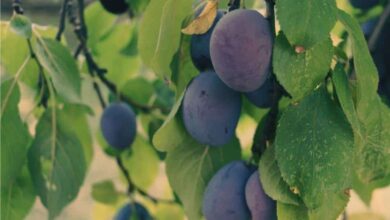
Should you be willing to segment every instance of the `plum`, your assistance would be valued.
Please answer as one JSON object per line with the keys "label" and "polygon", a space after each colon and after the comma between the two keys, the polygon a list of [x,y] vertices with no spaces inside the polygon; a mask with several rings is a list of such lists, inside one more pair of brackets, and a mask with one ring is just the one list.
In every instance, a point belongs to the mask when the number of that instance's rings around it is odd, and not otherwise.
{"label": "plum", "polygon": [[135,114],[130,106],[122,102],[113,103],[105,109],[101,118],[100,124],[103,136],[110,146],[120,150],[124,149],[130,146],[133,142],[135,138],[136,132],[136,118]]}
{"label": "plum", "polygon": [[212,25],[208,31],[206,33],[198,35],[193,35],[191,39],[190,51],[192,60],[197,69],[201,71],[204,71],[208,69],[213,69],[210,56],[210,40],[212,32],[220,18],[223,16],[224,12],[220,10],[218,10],[217,15]]}
{"label": "plum", "polygon": [[250,212],[245,200],[245,186],[248,179],[253,172],[253,167],[247,165],[242,161],[233,161],[222,167],[212,178],[208,184],[205,191],[202,206],[202,210],[203,214],[207,220],[246,220],[250,219]]}
{"label": "plum", "polygon": [[376,19],[371,19],[367,21],[361,25],[362,30],[366,39],[370,39],[369,38],[372,34],[373,33],[376,26],[379,20],[378,18],[374,18]]}
{"label": "plum", "polygon": [[133,214],[133,207],[134,209],[135,207],[137,220],[152,220],[152,219],[146,208],[141,205],[142,204],[137,203],[133,204],[127,204],[121,208],[119,212],[117,214],[114,219],[117,220],[130,220]]}
{"label": "plum", "polygon": [[260,108],[267,108],[271,107],[273,99],[274,89],[274,87],[273,80],[270,78],[266,80],[266,81],[261,87],[254,91],[253,92],[245,93],[245,95],[248,99],[249,101],[255,105]]}
{"label": "plum", "polygon": [[246,184],[245,191],[246,202],[248,206],[252,216],[252,220],[277,220],[276,213],[276,206],[275,201],[266,195],[261,184],[258,171],[255,171],[249,178]]}
{"label": "plum", "polygon": [[239,9],[228,13],[218,22],[212,34],[210,44],[210,51],[212,63],[216,72],[223,82],[236,91],[245,92],[250,92],[256,90],[264,83],[268,76],[272,51],[272,37],[268,21],[259,13],[254,10]]}
{"label": "plum", "polygon": [[379,4],[380,0],[350,0],[350,3],[355,7],[363,10],[367,10],[373,7],[378,4]]}
{"label": "plum", "polygon": [[125,13],[128,9],[128,5],[126,2],[126,0],[100,0],[100,2],[105,10],[113,14],[121,14]]}
{"label": "plum", "polygon": [[189,85],[185,93],[182,106],[182,115],[185,127],[189,134],[200,143],[215,146],[223,145],[229,142],[234,135],[240,114],[241,108],[241,97],[240,93],[234,91],[224,84],[213,71],[206,71],[195,77]]}

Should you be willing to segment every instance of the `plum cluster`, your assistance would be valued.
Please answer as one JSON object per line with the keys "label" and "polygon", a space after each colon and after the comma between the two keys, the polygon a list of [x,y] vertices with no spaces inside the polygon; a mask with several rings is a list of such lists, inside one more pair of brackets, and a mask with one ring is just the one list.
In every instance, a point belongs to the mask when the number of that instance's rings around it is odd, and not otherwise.
{"label": "plum cluster", "polygon": [[243,161],[233,161],[220,169],[212,178],[206,188],[203,200],[203,206],[202,208],[203,214],[207,220],[236,220],[241,219],[264,220],[262,219],[271,220],[276,219],[276,204],[271,198],[266,195],[260,182],[259,173],[253,166],[245,164]]}
{"label": "plum cluster", "polygon": [[[145,207],[138,203],[133,203],[135,204],[127,204],[121,208],[117,214],[114,219],[117,220],[127,220],[131,219],[144,220],[152,220],[152,218]],[[132,218],[133,216],[137,218]],[[135,209],[135,213],[134,211]]]}
{"label": "plum cluster", "polygon": [[104,110],[100,123],[101,129],[103,136],[109,145],[114,148],[118,150],[123,150],[131,146],[135,138],[136,134],[136,116],[134,112],[131,107],[127,104],[122,102],[114,102]]}
{"label": "plum cluster", "polygon": [[268,21],[259,13],[254,10],[237,9],[226,14],[222,11],[218,11],[216,18],[210,29],[204,34],[191,36],[191,56],[194,64],[201,73],[194,78],[188,86],[183,100],[182,113],[184,124],[190,135],[200,143],[212,146],[219,146],[228,143],[234,135],[240,114],[242,104],[241,93],[244,93],[250,102],[259,107],[264,108],[271,107],[274,81],[269,77],[272,49],[272,37]]}

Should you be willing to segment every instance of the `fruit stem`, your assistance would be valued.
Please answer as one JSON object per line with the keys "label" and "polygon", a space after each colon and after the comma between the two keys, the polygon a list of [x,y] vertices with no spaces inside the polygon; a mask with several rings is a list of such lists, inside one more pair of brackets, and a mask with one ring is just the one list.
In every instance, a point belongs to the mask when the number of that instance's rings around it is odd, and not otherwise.
{"label": "fruit stem", "polygon": [[60,18],[59,25],[57,34],[56,35],[56,39],[57,41],[61,41],[61,38],[63,33],[65,29],[65,23],[67,10],[69,2],[69,0],[64,0],[62,6],[61,5]]}

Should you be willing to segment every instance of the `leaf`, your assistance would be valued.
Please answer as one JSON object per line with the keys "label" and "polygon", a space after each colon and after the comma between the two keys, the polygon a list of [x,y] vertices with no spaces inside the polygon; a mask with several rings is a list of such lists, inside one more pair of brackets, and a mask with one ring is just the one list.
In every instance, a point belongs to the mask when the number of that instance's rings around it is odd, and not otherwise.
{"label": "leaf", "polygon": [[170,67],[172,59],[179,47],[181,32],[182,21],[191,13],[192,0],[155,0],[150,2],[144,13],[140,26],[138,46],[141,57],[146,65],[152,68],[155,73],[162,78],[169,80],[172,73]]}
{"label": "leaf", "polygon": [[352,126],[355,130],[360,131],[360,125],[357,116],[355,107],[353,101],[352,95],[346,73],[341,65],[337,65],[334,69],[332,77],[333,83],[335,87],[338,99],[344,112],[344,113]]}
{"label": "leaf", "polygon": [[346,207],[349,201],[349,197],[348,193],[344,192],[339,192],[337,193],[333,192],[329,192],[324,194],[324,201],[325,201],[321,207],[316,209],[310,210],[309,211],[309,219],[312,220],[333,220],[337,219]]}
{"label": "leaf", "polygon": [[154,94],[154,90],[152,82],[151,82],[146,79],[142,77],[137,77],[131,79],[127,81],[121,89],[121,91],[124,95],[132,98],[135,102],[140,104],[147,105],[150,103],[151,98]]}
{"label": "leaf", "polygon": [[14,220],[23,220],[29,212],[33,205],[35,200],[36,195],[31,178],[26,166],[24,166],[19,176],[14,179],[10,182],[6,183],[2,182],[1,191],[1,219]]}
{"label": "leaf", "polygon": [[390,110],[381,100],[377,93],[378,77],[377,71],[374,63],[371,57],[363,34],[357,21],[343,11],[339,10],[338,18],[345,27],[352,38],[352,50],[354,58],[354,66],[357,80],[356,91],[356,108],[357,116],[360,122],[361,132],[355,129],[355,143],[357,147],[355,167],[359,177],[363,182],[367,183],[375,181],[379,181],[390,174]]}
{"label": "leaf", "polygon": [[276,0],[276,13],[282,30],[286,35],[290,43],[295,46],[302,46],[307,49],[308,49],[314,46],[318,43],[320,43],[329,38],[329,34],[336,22],[337,8],[335,0],[302,0],[298,1],[284,0]]}
{"label": "leaf", "polygon": [[[337,193],[344,193],[345,190],[351,187],[351,171],[352,161],[351,156],[353,152],[353,138],[351,130],[342,112],[330,98],[325,89],[321,88],[306,98],[296,106],[290,106],[284,113],[280,121],[277,129],[275,154],[283,179],[297,192],[303,200],[305,204],[310,210],[324,211],[320,209],[326,208],[328,194]],[[339,208],[335,206],[331,210],[336,210]]]}
{"label": "leaf", "polygon": [[285,204],[281,202],[277,202],[277,214],[278,220],[309,220],[307,208],[303,205],[298,206],[289,204]]}
{"label": "leaf", "polygon": [[291,191],[289,186],[282,178],[275,156],[275,151],[274,146],[269,146],[262,156],[260,160],[259,167],[260,179],[264,190],[272,199],[285,204],[290,204],[298,206],[301,204],[299,197]]}
{"label": "leaf", "polygon": [[39,38],[36,42],[34,50],[38,59],[40,63],[47,72],[52,80],[55,88],[59,95],[67,101],[75,103],[80,102],[81,86],[81,81],[79,73],[78,68],[69,50],[60,43],[52,39],[44,38]]}
{"label": "leaf", "polygon": [[32,141],[29,133],[27,127],[22,120],[19,114],[18,105],[20,101],[20,93],[18,85],[14,78],[12,78],[1,82],[1,148],[1,185],[10,185],[20,173],[24,164],[25,164],[28,147]]}
{"label": "leaf", "polygon": [[153,144],[158,150],[163,151],[169,151],[173,150],[178,147],[183,145],[187,140],[188,136],[181,120],[181,114],[178,114],[185,92],[183,91],[163,124],[154,135],[152,140]]}
{"label": "leaf", "polygon": [[126,22],[122,22],[115,25],[108,35],[98,43],[95,47],[95,54],[96,62],[103,68],[107,69],[106,77],[112,82],[120,89],[124,86],[124,84],[134,76],[138,71],[140,67],[140,60],[138,56],[133,56],[129,57],[121,52],[127,45],[128,40],[132,37],[135,32],[135,28],[131,24]]}
{"label": "leaf", "polygon": [[147,191],[154,182],[158,174],[159,170],[159,165],[160,161],[158,156],[156,152],[150,144],[140,136],[137,136],[134,142],[131,147],[131,151],[124,152],[121,156],[123,160],[124,165],[129,171],[130,176],[135,185],[143,190]]}
{"label": "leaf", "polygon": [[72,132],[68,132],[69,128],[64,126],[67,124],[62,120],[68,117],[62,116],[67,112],[52,108],[48,108],[40,119],[36,128],[36,135],[29,152],[29,167],[30,171],[36,191],[42,202],[49,212],[49,218],[51,219],[58,215],[65,206],[75,199],[82,184],[86,173],[86,164],[82,145],[77,135]]}
{"label": "leaf", "polygon": [[62,110],[65,113],[59,115],[60,119],[59,119],[63,124],[63,128],[68,130],[65,132],[73,133],[77,136],[79,140],[82,145],[86,163],[88,168],[93,158],[93,153],[92,138],[90,128],[88,122],[87,113],[88,111],[84,105],[66,104]]}
{"label": "leaf", "polygon": [[213,23],[217,15],[218,5],[218,1],[216,0],[211,0],[207,2],[199,16],[194,19],[186,28],[182,29],[182,33],[189,35],[198,34],[203,34],[207,32],[209,30]]}
{"label": "leaf", "polygon": [[94,200],[104,204],[113,205],[115,205],[119,198],[119,194],[111,180],[106,180],[93,184],[92,189],[92,196]]}
{"label": "leaf", "polygon": [[155,213],[156,220],[184,220],[185,218],[184,212],[181,206],[175,204],[159,203],[158,202],[157,208],[156,215]]}
{"label": "leaf", "polygon": [[[1,29],[0,42],[1,46],[0,49],[0,57],[1,55],[0,63],[3,71],[6,75],[10,76],[14,76],[18,71],[23,64],[26,57],[31,56],[28,47],[27,40],[23,37],[17,34],[11,30],[10,23],[1,21]],[[20,80],[22,82],[29,86],[29,88],[33,89],[37,89],[38,73],[38,67],[34,60],[30,59],[26,66],[21,73]],[[42,36],[55,38],[54,37],[56,33],[56,28],[52,27],[46,27],[42,26],[34,25],[34,31],[37,31]]]}
{"label": "leaf", "polygon": [[15,33],[25,38],[31,38],[32,34],[32,24],[28,17],[18,14],[14,14],[11,19],[10,24],[11,27]]}
{"label": "leaf", "polygon": [[277,38],[275,43],[273,56],[274,70],[278,80],[293,98],[295,100],[299,100],[301,99],[315,89],[325,78],[329,70],[333,54],[333,47],[330,39],[328,38],[302,53],[297,53],[290,45],[284,35],[280,33]]}
{"label": "leaf", "polygon": [[118,17],[106,11],[102,6],[101,2],[93,2],[87,6],[85,9],[84,13],[86,26],[88,27],[88,47],[92,49],[93,52],[95,52],[95,46],[98,46],[98,42],[107,34],[113,29],[113,25],[117,18]]}
{"label": "leaf", "polygon": [[355,172],[353,178],[353,183],[352,187],[354,191],[358,194],[359,198],[364,202],[367,207],[370,207],[371,199],[372,199],[372,195],[375,189],[386,187],[390,184],[390,175],[384,178],[379,181],[377,181],[370,183],[363,183],[359,178]]}
{"label": "leaf", "polygon": [[183,90],[187,87],[188,83],[192,80],[192,78],[196,76],[199,72],[195,67],[192,61],[190,53],[190,45],[191,37],[189,36],[183,36],[181,40],[180,46],[178,50],[174,56],[171,64],[172,76],[172,80],[176,86],[176,92],[177,94],[181,94]]}
{"label": "leaf", "polygon": [[187,135],[187,137],[182,144],[171,151],[169,151],[166,161],[167,173],[170,184],[183,203],[185,212],[189,219],[190,220],[198,220],[201,216],[201,203],[202,205],[204,191],[209,181],[216,172],[224,165],[231,161],[240,159],[240,150],[239,143],[237,139],[222,147],[209,147],[200,144]]}

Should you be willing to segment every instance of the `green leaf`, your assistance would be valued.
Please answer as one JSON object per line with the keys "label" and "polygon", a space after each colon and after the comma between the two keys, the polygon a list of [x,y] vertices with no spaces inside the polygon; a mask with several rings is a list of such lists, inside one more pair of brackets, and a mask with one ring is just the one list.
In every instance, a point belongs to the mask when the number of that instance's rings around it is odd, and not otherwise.
{"label": "green leaf", "polygon": [[27,151],[30,144],[31,140],[27,127],[22,120],[19,114],[18,105],[20,101],[20,91],[16,79],[12,78],[1,82],[1,116],[0,114],[1,121],[1,185],[10,185],[20,173],[24,164],[25,164]]}
{"label": "green leaf", "polygon": [[275,43],[273,56],[274,66],[274,71],[278,80],[293,98],[295,100],[301,99],[315,89],[324,79],[329,71],[333,53],[332,41],[328,38],[318,43],[318,44],[302,53],[297,53],[294,49],[288,42],[284,35],[280,33],[277,38]]}
{"label": "green leaf", "polygon": [[278,220],[309,220],[307,208],[303,205],[298,206],[289,204],[285,204],[281,202],[277,202],[277,214]]}
{"label": "green leaf", "polygon": [[115,187],[114,183],[110,180],[107,180],[93,184],[92,189],[92,196],[95,201],[97,201],[101,203],[111,205],[109,204],[115,205],[119,198],[119,194]]}
{"label": "green leaf", "polygon": [[98,1],[89,4],[86,8],[84,12],[85,18],[85,22],[88,29],[88,46],[93,52],[99,41],[107,34],[113,29],[113,25],[117,18],[118,17],[106,11]]}
{"label": "green leaf", "polygon": [[352,50],[354,58],[354,66],[357,80],[356,91],[356,106],[357,116],[360,122],[361,131],[355,129],[355,143],[357,147],[355,168],[359,177],[363,182],[367,183],[375,181],[379,181],[390,174],[390,109],[383,103],[377,94],[378,76],[375,65],[371,57],[363,34],[357,21],[343,11],[339,10],[338,18],[345,27],[352,38]]}
{"label": "green leaf", "polygon": [[337,96],[344,113],[352,126],[354,130],[360,130],[360,125],[357,116],[355,107],[353,101],[352,93],[351,92],[350,87],[346,73],[341,65],[336,65],[336,66],[333,72],[332,79],[336,90]]}
{"label": "green leaf", "polygon": [[170,151],[178,147],[182,146],[187,141],[188,135],[184,126],[181,118],[181,114],[178,114],[185,92],[184,90],[178,99],[175,105],[169,114],[164,123],[153,136],[153,144],[158,150],[163,151]]}
{"label": "green leaf", "polygon": [[[1,30],[0,41],[1,46],[0,49],[0,55],[1,57],[0,62],[2,69],[6,75],[13,76],[17,73],[19,69],[22,65],[25,60],[30,54],[28,47],[27,40],[23,37],[17,34],[11,30],[10,23],[1,21],[0,25]],[[30,59],[26,66],[23,70],[20,77],[20,81],[21,81],[33,89],[37,89],[38,73],[39,72],[37,64],[34,60]],[[52,27],[46,27],[34,25],[34,31],[38,32],[41,36],[50,37],[54,37],[56,33],[56,28]]]}
{"label": "green leaf", "polygon": [[237,139],[235,139],[227,145],[219,147],[210,147],[199,144],[187,134],[187,137],[182,144],[171,151],[169,151],[166,161],[167,173],[170,184],[183,203],[185,212],[189,219],[190,220],[198,220],[201,216],[201,203],[202,205],[204,191],[208,183],[214,174],[224,165],[231,161],[240,159],[241,156],[239,143]]}
{"label": "green leaf", "polygon": [[137,136],[135,141],[131,147],[131,151],[127,151],[121,154],[122,159],[125,166],[129,171],[130,176],[135,185],[140,188],[146,191],[152,185],[156,178],[158,174],[159,170],[159,165],[160,161],[158,156],[156,152],[150,144],[140,136]]}
{"label": "green leaf", "polygon": [[325,201],[322,206],[316,209],[309,209],[309,219],[312,220],[333,220],[337,219],[346,207],[349,201],[349,196],[347,192],[328,192],[323,195],[324,201]]}
{"label": "green leaf", "polygon": [[130,23],[126,22],[122,22],[115,25],[114,27],[95,47],[94,55],[97,63],[99,63],[100,67],[107,69],[108,72],[106,74],[107,78],[116,85],[120,90],[124,84],[136,74],[137,74],[141,64],[140,60],[138,56],[132,56],[130,57],[122,53],[122,51],[127,45],[128,40],[131,38],[134,33],[135,28]]}
{"label": "green leaf", "polygon": [[32,34],[32,24],[28,17],[18,14],[14,14],[10,22],[10,24],[13,30],[14,31],[19,35],[25,38],[31,38]]}
{"label": "green leaf", "polygon": [[259,166],[260,179],[264,190],[272,199],[285,204],[290,204],[298,206],[301,202],[298,196],[291,191],[289,186],[282,178],[275,156],[275,151],[274,146],[270,146],[264,153],[261,158]]}
{"label": "green leaf", "polygon": [[157,208],[156,215],[155,213],[156,220],[184,220],[185,218],[184,212],[181,206],[175,204],[159,203],[158,202]]}
{"label": "green leaf", "polygon": [[138,45],[139,51],[144,63],[153,69],[156,74],[165,79],[170,80],[172,72],[171,67],[170,69],[171,62],[180,45],[181,30],[183,21],[191,12],[193,0],[155,0],[150,2],[144,13],[140,26]]}
{"label": "green leaf", "polygon": [[44,38],[39,38],[36,42],[34,50],[40,63],[47,72],[51,79],[58,94],[67,101],[76,103],[80,102],[81,84],[81,80],[78,68],[75,61],[72,56],[69,50],[59,42],[52,39]]}
{"label": "green leaf", "polygon": [[49,218],[51,219],[58,215],[65,206],[75,199],[83,182],[86,171],[86,164],[82,145],[77,135],[72,132],[68,132],[70,128],[66,127],[66,122],[62,121],[67,118],[63,116],[66,112],[53,108],[48,108],[40,119],[36,128],[36,135],[29,152],[29,168],[31,173],[35,188],[42,202],[49,211]]}
{"label": "green leaf", "polygon": [[299,45],[306,48],[310,48],[318,43],[322,42],[328,38],[331,30],[336,22],[337,8],[335,0],[302,0],[298,1],[284,0],[276,0],[276,13],[282,30],[286,35],[290,43],[295,46]]}
{"label": "green leaf", "polygon": [[176,87],[176,93],[179,94],[185,89],[190,81],[194,77],[199,73],[197,69],[195,67],[192,61],[190,53],[190,44],[191,36],[187,35],[184,35],[181,40],[180,46],[178,50],[174,56],[171,64],[172,76],[172,81],[175,83]]}
{"label": "green leaf", "polygon": [[[29,212],[34,203],[36,195],[30,175],[26,166],[25,165],[19,176],[10,182],[6,183],[2,182],[1,191],[1,219],[14,220],[23,220]],[[12,158],[15,158],[14,154]]]}
{"label": "green leaf", "polygon": [[127,81],[121,89],[121,92],[125,95],[132,98],[135,102],[140,104],[147,105],[148,105],[153,94],[154,94],[154,90],[152,82],[151,82],[146,79],[142,77],[137,77],[131,79]]}
{"label": "green leaf", "polygon": [[[305,98],[302,102],[297,105],[291,106],[285,111],[280,121],[277,129],[275,154],[283,178],[294,191],[298,192],[307,207],[311,210],[322,211],[326,206],[328,194],[339,193],[351,187],[351,173],[352,161],[351,156],[353,152],[353,136],[349,125],[342,112],[330,98],[325,89],[321,88]],[[331,209],[336,210],[336,206]]]}
{"label": "green leaf", "polygon": [[87,166],[88,167],[92,161],[93,153],[92,138],[87,118],[87,113],[88,111],[86,107],[82,105],[68,104],[61,110],[65,113],[60,115],[60,120],[63,124],[63,128],[68,130],[65,132],[73,133],[77,136],[83,148],[85,159]]}

